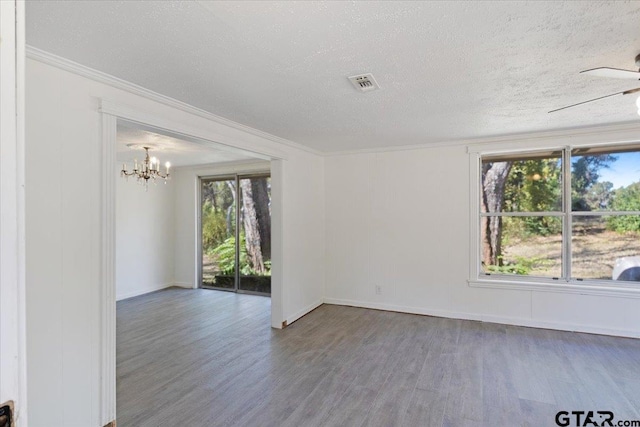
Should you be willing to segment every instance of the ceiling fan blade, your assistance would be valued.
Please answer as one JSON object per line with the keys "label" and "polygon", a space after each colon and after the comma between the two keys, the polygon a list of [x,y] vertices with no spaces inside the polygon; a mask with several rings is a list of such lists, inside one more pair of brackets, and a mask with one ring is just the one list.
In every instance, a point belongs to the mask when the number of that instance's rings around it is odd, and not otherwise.
{"label": "ceiling fan blade", "polygon": [[582,71],[579,73],[601,77],[612,78],[633,79],[640,80],[640,72],[636,71],[627,70],[607,67],[599,67],[601,68],[596,68]]}
{"label": "ceiling fan blade", "polygon": [[548,113],[550,113],[558,111],[577,106],[595,101],[621,94],[626,95],[640,92],[640,88],[634,88],[636,89],[632,89],[603,96],[585,101],[570,105],[549,111]]}
{"label": "ceiling fan blade", "polygon": [[[599,100],[617,95],[626,94],[625,92],[618,92],[616,93],[615,93],[603,96],[585,101],[570,105],[556,109],[550,111],[547,113],[551,113],[573,107],[592,102]],[[625,91],[631,93],[633,92],[627,91]],[[639,90],[640,92],[640,87]]]}

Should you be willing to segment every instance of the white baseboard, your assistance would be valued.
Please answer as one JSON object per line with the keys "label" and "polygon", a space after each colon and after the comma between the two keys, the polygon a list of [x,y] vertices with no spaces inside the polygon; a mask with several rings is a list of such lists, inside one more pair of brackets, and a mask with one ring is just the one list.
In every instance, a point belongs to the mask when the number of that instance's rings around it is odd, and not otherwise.
{"label": "white baseboard", "polygon": [[470,320],[482,320],[479,316],[467,315],[463,313],[452,312],[444,310],[433,309],[405,306],[373,302],[367,302],[351,300],[328,298],[324,298],[324,304],[342,305],[381,310],[399,312],[404,313],[426,315],[431,316]]}
{"label": "white baseboard", "polygon": [[328,298],[324,298],[324,303],[329,304],[350,306],[390,311],[465,320],[472,320],[492,323],[566,331],[598,334],[634,338],[640,338],[640,331],[621,329],[601,328],[601,327],[560,322],[555,322],[533,319],[519,318],[471,313],[455,312],[443,310],[404,306],[380,303]]}
{"label": "white baseboard", "polygon": [[187,282],[174,282],[171,286],[179,287],[189,289],[195,289],[195,287],[193,283]]}
{"label": "white baseboard", "polygon": [[119,301],[137,296],[142,295],[153,292],[159,290],[174,286],[179,286],[173,283],[169,283],[167,284],[162,284],[138,289],[134,291],[125,293],[116,293],[116,301]]}
{"label": "white baseboard", "polygon": [[290,316],[286,318],[286,322],[288,326],[289,325],[297,320],[315,309],[324,303],[323,299],[321,299],[317,301]]}

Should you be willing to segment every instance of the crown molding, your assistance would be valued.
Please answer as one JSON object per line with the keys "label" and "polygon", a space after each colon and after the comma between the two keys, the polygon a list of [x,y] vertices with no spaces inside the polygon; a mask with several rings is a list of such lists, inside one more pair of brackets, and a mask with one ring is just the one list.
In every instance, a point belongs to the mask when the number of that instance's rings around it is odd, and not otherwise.
{"label": "crown molding", "polygon": [[[517,144],[526,143],[534,144],[541,147],[547,144],[557,145],[561,143],[568,145],[576,146],[584,144],[593,145],[626,142],[634,142],[640,140],[640,122],[633,121],[613,124],[574,128],[570,128],[535,132],[505,135],[484,138],[472,139],[465,141],[468,148],[468,152],[477,152],[482,151],[484,147],[502,144],[513,143]],[[576,141],[576,139],[581,139],[581,141]]]}
{"label": "crown molding", "polygon": [[425,143],[408,145],[398,146],[389,146],[357,149],[333,151],[324,153],[325,157],[366,154],[372,154],[390,152],[406,151],[427,149],[434,148],[446,147],[463,146],[468,145],[468,142],[464,140],[453,140],[449,141],[441,141],[430,143]]}
{"label": "crown molding", "polygon": [[401,146],[368,148],[327,152],[323,154],[328,157],[348,155],[371,154],[389,152],[416,150],[447,147],[466,146],[469,152],[475,152],[481,150],[480,146],[500,144],[548,141],[564,139],[568,140],[582,137],[601,138],[603,143],[619,142],[623,140],[636,141],[640,140],[640,122],[633,121],[606,125],[599,125],[586,127],[559,129],[553,130],[510,134],[484,137],[452,140]]}
{"label": "crown molding", "polygon": [[26,49],[26,57],[81,76],[128,92],[211,121],[292,148],[320,156],[324,155],[325,153],[300,144],[239,123],[214,114],[186,103],[148,89],[106,73],[94,69],[27,44]]}

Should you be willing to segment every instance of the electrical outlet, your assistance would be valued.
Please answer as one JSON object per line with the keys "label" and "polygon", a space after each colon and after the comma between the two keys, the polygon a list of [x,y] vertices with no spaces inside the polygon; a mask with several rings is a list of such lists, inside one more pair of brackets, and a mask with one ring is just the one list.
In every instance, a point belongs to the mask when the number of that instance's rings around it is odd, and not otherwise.
{"label": "electrical outlet", "polygon": [[380,285],[375,285],[375,292],[377,295],[381,295],[382,294],[382,290]]}

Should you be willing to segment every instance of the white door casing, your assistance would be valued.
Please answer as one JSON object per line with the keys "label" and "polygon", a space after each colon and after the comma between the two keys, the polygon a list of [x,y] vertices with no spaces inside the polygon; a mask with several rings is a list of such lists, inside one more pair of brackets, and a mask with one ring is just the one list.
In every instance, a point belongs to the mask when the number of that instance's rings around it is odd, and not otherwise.
{"label": "white door casing", "polygon": [[10,400],[14,401],[14,419],[19,427],[27,426],[26,397],[26,328],[25,305],[25,189],[24,161],[25,155],[24,95],[25,45],[24,33],[25,17],[24,1],[0,1],[0,96],[0,355],[0,403]]}

